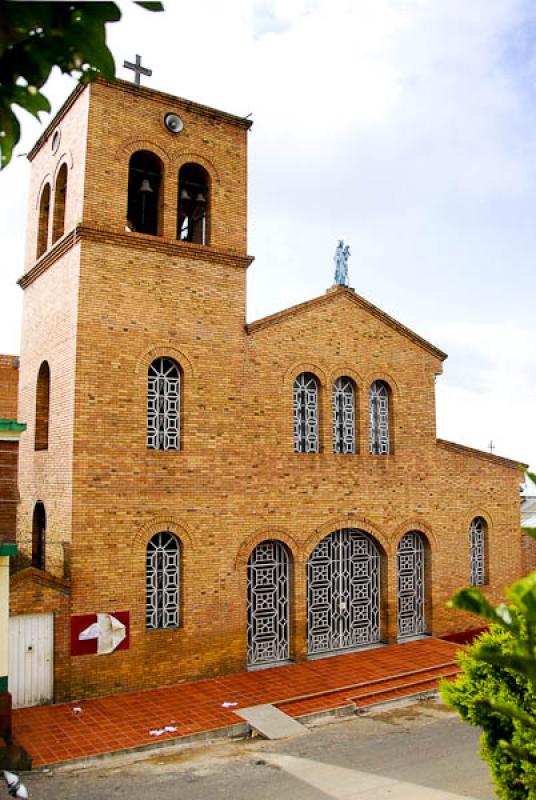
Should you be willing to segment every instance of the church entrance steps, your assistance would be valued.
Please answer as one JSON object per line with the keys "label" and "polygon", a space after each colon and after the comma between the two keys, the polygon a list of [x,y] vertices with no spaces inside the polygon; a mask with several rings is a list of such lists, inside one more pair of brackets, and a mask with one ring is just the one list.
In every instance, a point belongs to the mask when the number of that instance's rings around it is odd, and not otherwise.
{"label": "church entrance steps", "polygon": [[17,709],[13,713],[13,729],[18,741],[32,756],[34,768],[130,749],[138,750],[175,741],[185,742],[206,734],[235,735],[246,728],[234,712],[254,706],[271,704],[294,719],[314,713],[348,709],[354,711],[360,703],[368,705],[370,701],[379,702],[404,693],[426,690],[429,685],[436,687],[440,674],[454,674],[457,645],[430,637],[425,639],[260,670],[121,694],[60,704]]}
{"label": "church entrance steps", "polygon": [[274,703],[291,716],[300,717],[320,711],[345,707],[361,708],[391,699],[391,695],[397,698],[435,689],[442,678],[455,677],[460,671],[455,661],[451,660],[433,666],[385,676],[374,680],[362,682],[317,693],[305,695]]}

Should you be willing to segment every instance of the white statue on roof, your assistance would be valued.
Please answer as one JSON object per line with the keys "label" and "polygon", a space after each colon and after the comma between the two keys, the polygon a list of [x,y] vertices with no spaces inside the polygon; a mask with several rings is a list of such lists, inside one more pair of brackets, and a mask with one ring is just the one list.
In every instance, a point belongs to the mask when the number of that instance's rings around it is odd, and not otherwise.
{"label": "white statue on roof", "polygon": [[349,287],[348,262],[350,254],[350,249],[348,245],[345,246],[343,240],[339,240],[334,256],[335,266],[335,285]]}

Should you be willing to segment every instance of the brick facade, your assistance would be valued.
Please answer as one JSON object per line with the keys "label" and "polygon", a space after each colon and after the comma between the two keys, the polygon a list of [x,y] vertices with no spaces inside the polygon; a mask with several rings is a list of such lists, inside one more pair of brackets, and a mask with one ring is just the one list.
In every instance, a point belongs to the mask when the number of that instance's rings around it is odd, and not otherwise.
{"label": "brick facade", "polygon": [[[33,149],[24,303],[19,415],[29,426],[21,440],[18,542],[27,550],[34,504],[41,499],[47,512],[47,572],[59,583],[42,608],[59,612],[56,673],[57,699],[109,693],[246,669],[247,560],[259,541],[274,538],[285,543],[292,558],[290,645],[293,660],[306,658],[306,566],[313,548],[323,537],[340,528],[358,528],[373,537],[380,551],[382,639],[396,640],[397,600],[396,552],[402,534],[419,529],[426,540],[426,620],[429,633],[444,634],[479,624],[444,608],[449,595],[469,581],[468,529],[475,515],[487,520],[488,595],[495,601],[520,572],[518,466],[513,462],[435,439],[435,382],[445,355],[348,289],[338,288],[319,298],[246,326],[246,243],[246,121],[131,84],[100,82],[75,92]],[[145,557],[148,540],[159,531],[172,531],[181,541],[180,627],[147,631],[145,624]],[[149,450],[146,443],[147,369],[158,355],[175,359],[181,368],[181,445],[178,451]],[[125,231],[129,155],[137,150],[151,150],[163,162],[161,237]],[[64,616],[113,611],[130,611],[130,648],[107,656],[68,656]],[[207,247],[176,241],[177,173],[189,161],[203,165],[210,175],[210,239]],[[293,381],[300,372],[314,372],[320,387],[320,453],[300,454],[293,450]],[[36,263],[37,211],[43,187],[65,163],[68,167],[65,233]],[[357,454],[336,456],[331,449],[331,386],[341,374],[352,378],[357,389]],[[392,455],[375,457],[368,453],[368,388],[373,380],[385,380],[391,388]],[[36,379],[42,361],[50,365],[50,418],[48,450],[34,449]],[[184,119],[184,131],[174,136],[162,124],[166,111],[176,111]],[[14,587],[13,608],[23,609],[26,600]],[[61,144],[54,154],[50,141],[58,129]],[[69,585],[69,610],[63,596]]]}

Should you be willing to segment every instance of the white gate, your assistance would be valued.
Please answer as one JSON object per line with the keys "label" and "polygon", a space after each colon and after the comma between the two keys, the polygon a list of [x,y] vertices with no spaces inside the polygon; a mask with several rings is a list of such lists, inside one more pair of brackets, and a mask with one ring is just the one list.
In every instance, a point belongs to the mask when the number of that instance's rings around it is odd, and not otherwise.
{"label": "white gate", "polygon": [[425,586],[424,563],[424,545],[423,540],[418,531],[410,531],[403,536],[399,544],[397,554],[398,576],[398,637],[401,638],[423,634],[426,630],[424,611],[424,590]]}
{"label": "white gate", "polygon": [[330,534],[315,547],[308,561],[308,651],[310,655],[366,645],[379,642],[381,637],[380,626],[380,559],[379,552],[374,542],[365,532],[355,529],[342,529]]}
{"label": "white gate", "polygon": [[21,707],[45,704],[53,701],[53,661],[54,629],[52,613],[11,616],[9,620],[9,662],[8,687],[12,697],[14,707]]}
{"label": "white gate", "polygon": [[289,656],[289,557],[283,544],[277,541],[265,541],[256,546],[250,556],[248,564],[248,666],[271,664],[288,660]]}

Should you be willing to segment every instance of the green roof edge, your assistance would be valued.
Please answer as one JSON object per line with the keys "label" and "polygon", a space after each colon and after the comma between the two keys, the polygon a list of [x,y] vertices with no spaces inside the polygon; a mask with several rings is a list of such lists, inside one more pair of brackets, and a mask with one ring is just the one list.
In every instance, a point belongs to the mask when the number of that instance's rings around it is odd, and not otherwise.
{"label": "green roof edge", "polygon": [[23,423],[19,423],[15,420],[9,419],[0,419],[0,430],[4,430],[25,431],[27,426]]}
{"label": "green roof edge", "polygon": [[0,557],[11,556],[15,556],[17,552],[17,545],[14,543],[0,543]]}

